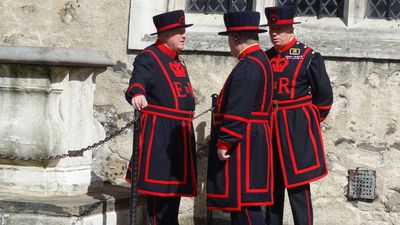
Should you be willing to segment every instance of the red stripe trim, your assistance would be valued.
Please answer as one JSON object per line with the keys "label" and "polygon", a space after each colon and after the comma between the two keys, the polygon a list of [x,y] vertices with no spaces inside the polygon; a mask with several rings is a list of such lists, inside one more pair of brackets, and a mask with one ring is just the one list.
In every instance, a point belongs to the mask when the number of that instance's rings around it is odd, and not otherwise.
{"label": "red stripe trim", "polygon": [[167,55],[174,59],[175,57],[176,59],[177,53],[171,49],[165,44],[158,39],[155,44],[158,49],[159,49]]}
{"label": "red stripe trim", "polygon": [[[262,51],[265,57],[268,62],[269,67],[270,71],[270,74],[271,82],[269,83],[273,84],[274,82],[274,78],[273,73],[274,75],[270,61],[265,51]],[[272,107],[272,105],[273,104],[269,104],[268,109],[267,108],[266,112],[270,112]],[[270,93],[270,97],[269,102],[271,103],[273,98],[273,95],[271,90]]]}
{"label": "red stripe trim", "polygon": [[149,191],[141,189],[138,189],[138,193],[145,194],[147,194],[157,196],[168,197],[175,196],[180,197],[178,196],[187,197],[193,197],[196,195],[192,193],[190,194],[174,193],[164,193]]}
{"label": "red stripe trim", "polygon": [[250,118],[249,123],[255,123],[264,124],[268,124],[269,122],[269,120],[263,120],[251,119]]}
{"label": "red stripe trim", "polygon": [[226,142],[219,140],[218,139],[216,146],[217,144],[217,147],[221,149],[227,150],[233,145],[230,143]]}
{"label": "red stripe trim", "polygon": [[[169,185],[183,185],[187,183],[187,138],[184,121],[182,121],[183,132],[184,142],[184,174],[183,181],[175,180],[158,180],[149,178],[148,173],[148,169],[150,161],[149,159],[150,159],[151,148],[149,148],[146,163],[146,171],[145,182],[160,184]],[[153,119],[153,127],[151,135],[151,142],[152,144],[154,134],[155,126],[155,118],[158,116],[154,116]]]}
{"label": "red stripe trim", "polygon": [[274,156],[272,144],[272,136],[273,122],[272,119],[270,125],[268,128],[269,133],[268,136],[269,144],[270,166],[269,171],[271,172],[267,175],[271,178],[268,179],[271,181],[271,201],[273,204],[274,200],[274,194],[273,196],[274,190],[274,175],[273,156]]}
{"label": "red stripe trim", "polygon": [[273,205],[273,202],[271,201],[267,201],[269,202],[262,202],[246,203],[241,203],[241,206],[268,206]]}
{"label": "red stripe trim", "polygon": [[176,116],[162,113],[158,112],[151,111],[144,109],[142,109],[142,113],[146,114],[150,114],[153,115],[167,118],[172,119],[186,121],[190,122],[194,119],[189,118]]}
{"label": "red stripe trim", "polygon": [[145,92],[146,92],[144,86],[143,85],[138,83],[133,83],[135,84],[131,84],[128,89],[127,92],[130,92],[132,88],[139,88]]}
{"label": "red stripe trim", "polygon": [[310,101],[305,103],[295,105],[285,106],[278,106],[277,108],[275,107],[274,106],[274,110],[282,110],[293,109],[303,107],[312,105],[312,102]]}
{"label": "red stripe trim", "polygon": [[294,23],[294,19],[288,19],[284,20],[278,20],[273,23],[269,23],[267,24],[268,26],[277,25],[293,24]]}
{"label": "red stripe trim", "polygon": [[331,109],[331,105],[322,106],[318,105],[315,106],[319,109],[327,110]]}
{"label": "red stripe trim", "polygon": [[[325,153],[324,145],[321,129],[321,125],[320,127],[319,121],[315,120],[315,124],[318,130],[319,138],[321,145],[322,151],[323,161],[325,168],[328,168],[326,164]],[[317,118],[317,116],[315,112],[315,111],[312,110],[312,112],[315,118]]]}
{"label": "red stripe trim", "polygon": [[228,129],[223,127],[220,128],[221,131],[233,136],[237,138],[242,139],[243,137],[242,135]]}
{"label": "red stripe trim", "polygon": [[240,206],[242,201],[241,198],[241,164],[242,160],[241,159],[241,145],[239,144],[236,150],[237,152],[237,158],[236,162],[237,166],[236,165],[237,171],[236,170],[237,178],[237,188],[236,186],[237,194],[237,205]]}
{"label": "red stripe trim", "polygon": [[175,108],[178,109],[178,102],[177,95],[174,88],[171,80],[165,68],[156,54],[151,50],[145,50],[142,52],[148,52],[152,54],[158,63],[162,70],[169,84],[170,88],[171,91],[174,97]]}
{"label": "red stripe trim", "polygon": [[[307,169],[300,170],[297,172],[302,173],[303,173],[320,167],[320,163],[319,159],[318,150],[315,138],[311,128],[311,121],[310,116],[308,111],[303,107],[302,109],[305,114],[306,117],[308,122],[308,132],[312,142],[314,151],[314,157],[316,158],[317,164],[314,166],[312,166]],[[315,119],[317,121],[318,121],[316,116]],[[313,110],[312,107],[311,110]]]}
{"label": "red stripe trim", "polygon": [[287,104],[294,103],[305,100],[312,99],[312,96],[310,95],[305,95],[305,96],[298,98],[294,99],[282,100],[273,100],[273,104]]}
{"label": "red stripe trim", "polygon": [[184,141],[183,139],[184,149],[184,177],[183,184],[186,184],[187,182],[187,171],[188,173],[187,164],[188,158],[187,154],[188,148],[187,141],[188,143],[187,137],[186,122],[182,121],[182,126],[183,132],[182,130]]}
{"label": "red stripe trim", "polygon": [[291,94],[290,98],[293,99],[295,94],[295,89],[297,78],[298,75],[301,67],[303,63],[305,57],[308,53],[309,52],[311,51],[311,48],[307,48],[304,52],[301,59],[299,61],[296,68],[292,82]]}
{"label": "red stripe trim", "polygon": [[292,163],[294,170],[294,172],[296,175],[308,172],[312,170],[316,169],[320,167],[320,164],[318,156],[316,144],[313,135],[310,125],[310,119],[308,113],[309,112],[306,112],[304,106],[302,109],[306,116],[308,121],[308,132],[312,141],[314,150],[314,156],[317,160],[317,164],[306,168],[304,169],[298,169],[296,161],[296,157],[295,157],[293,148],[290,134],[287,119],[287,115],[285,110],[283,113],[283,119],[285,127],[286,135],[287,140]]}
{"label": "red stripe trim", "polygon": [[138,168],[138,181],[140,177],[140,175],[141,162],[143,149],[144,135],[146,130],[147,118],[148,117],[147,115],[143,115],[142,118],[142,129],[140,133],[139,146],[139,151]]}
{"label": "red stripe trim", "polygon": [[147,149],[146,163],[145,168],[145,182],[149,181],[148,180],[148,174],[150,159],[152,144],[154,136],[155,127],[155,123],[157,115],[152,118],[152,129],[151,131],[149,143]]}
{"label": "red stripe trim", "polygon": [[261,50],[261,46],[260,48],[259,44],[254,44],[256,45],[251,45],[245,49],[239,54],[238,58],[241,59],[245,56],[249,54],[258,50]]}
{"label": "red stripe trim", "polygon": [[[251,188],[250,185],[250,157],[251,159],[250,152],[250,140],[251,142],[250,133],[250,124],[248,124],[246,128],[246,147],[245,151],[246,157],[245,171],[246,177],[246,192],[249,193],[264,193],[269,191],[268,183],[268,177],[267,175],[267,179],[266,188]],[[267,169],[269,166],[269,159],[267,159]],[[268,134],[266,128],[264,124],[266,135]],[[262,150],[266,150],[268,154],[268,148]],[[268,170],[267,173],[268,174]]]}
{"label": "red stripe trim", "polygon": [[229,164],[226,160],[225,165],[225,172],[224,170],[225,176],[225,190],[223,194],[221,194],[207,193],[207,197],[214,198],[224,198],[224,199],[228,198],[229,190],[229,182],[230,184],[229,175]]}
{"label": "red stripe trim", "polygon": [[258,30],[259,28],[259,26],[237,26],[235,27],[231,27],[227,28],[227,31],[236,31],[251,30]]}
{"label": "red stripe trim", "polygon": [[292,165],[294,169],[294,170],[296,174],[297,168],[296,159],[294,153],[291,141],[291,138],[288,125],[286,111],[284,111],[282,112],[283,118],[283,120],[285,128],[286,137],[289,150],[289,151],[291,158]]}
{"label": "red stripe trim", "polygon": [[251,115],[262,116],[267,116],[270,114],[267,112],[251,112]]}
{"label": "red stripe trim", "polygon": [[155,105],[153,104],[149,104],[148,107],[164,110],[172,112],[180,113],[185,114],[192,115],[196,114],[192,111],[189,111],[185,110],[175,109],[167,107]]}
{"label": "red stripe trim", "polygon": [[300,186],[306,184],[316,181],[324,177],[329,173],[327,172],[324,173],[324,174],[318,177],[300,182],[293,183],[289,184],[287,183],[287,179],[285,178],[286,179],[285,182],[285,187],[287,188],[291,188]]}
{"label": "red stripe trim", "polygon": [[224,118],[236,120],[244,123],[248,123],[248,119],[246,119],[246,118],[234,115],[221,113],[214,113],[215,118],[216,117],[220,117],[222,116]]}
{"label": "red stripe trim", "polygon": [[195,171],[195,160],[193,156],[192,142],[192,138],[191,137],[193,129],[192,127],[192,123],[188,123],[189,133],[189,144],[190,158],[192,178],[192,187],[194,191],[195,195],[197,195],[197,177]]}
{"label": "red stripe trim", "polygon": [[276,141],[278,149],[279,156],[281,169],[284,177],[285,186],[288,187],[288,182],[287,177],[286,170],[284,166],[283,156],[282,151],[281,141],[278,124],[276,113],[276,111],[275,110],[272,114],[273,124],[275,129],[276,139],[277,139]]}
{"label": "red stripe trim", "polygon": [[180,23],[175,23],[173,24],[169,24],[169,25],[157,28],[157,31],[160,32],[171,29],[177,27],[182,26],[182,24]]}
{"label": "red stripe trim", "polygon": [[251,59],[252,59],[259,64],[262,69],[264,77],[264,84],[263,97],[262,101],[261,110],[264,110],[264,108],[266,100],[266,96],[267,80],[267,76],[266,69],[262,62],[258,59],[252,56],[247,57]]}
{"label": "red stripe trim", "polygon": [[251,192],[250,189],[250,153],[250,140],[251,142],[250,135],[250,124],[247,124],[246,129],[246,133],[245,150],[246,159],[245,166],[245,170],[246,178],[245,176],[246,184],[246,192]]}
{"label": "red stripe trim", "polygon": [[294,37],[291,41],[280,49],[279,50],[278,52],[282,52],[286,51],[294,45],[297,41],[296,37],[295,39]]}

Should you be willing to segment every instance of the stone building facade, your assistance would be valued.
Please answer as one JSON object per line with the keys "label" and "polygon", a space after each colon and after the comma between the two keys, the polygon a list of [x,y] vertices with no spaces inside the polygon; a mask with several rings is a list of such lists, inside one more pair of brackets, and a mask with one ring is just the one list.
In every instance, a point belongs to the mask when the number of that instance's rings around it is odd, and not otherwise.
{"label": "stone building facade", "polygon": [[[334,89],[334,104],[328,119],[322,124],[330,173],[325,179],[312,184],[312,194],[315,212],[315,224],[328,225],[340,224],[353,225],[400,225],[400,129],[400,0],[354,0],[318,1],[299,1],[300,2],[333,2],[342,4],[340,16],[302,15],[297,19],[303,23],[296,26],[296,36],[302,41],[321,53],[325,57],[327,69]],[[229,56],[226,38],[217,36],[216,32],[224,30],[221,12],[189,12],[189,5],[196,1],[182,0],[55,0],[51,1],[29,0],[1,0],[0,5],[0,45],[15,46],[36,46],[78,48],[105,51],[119,63],[98,76],[95,97],[95,116],[106,129],[106,134],[110,134],[132,119],[132,107],[126,103],[123,94],[129,80],[134,58],[139,51],[154,41],[154,37],[147,35],[155,30],[151,19],[153,15],[175,9],[184,9],[188,11],[186,21],[195,25],[187,30],[188,34],[187,47],[183,55],[187,65],[195,93],[198,113],[208,109],[211,103],[211,94],[219,91],[226,77],[236,63],[235,59]],[[122,184],[127,161],[130,156],[132,141],[132,132],[110,142],[106,147],[93,152],[93,170],[106,181]],[[201,195],[197,198],[184,200],[180,210],[181,224],[190,224],[205,216],[205,181],[207,142],[210,126],[208,114],[195,121],[199,163],[199,188]],[[346,196],[348,182],[347,171],[358,167],[376,171],[377,177],[376,198],[373,202],[349,201]],[[264,7],[286,2],[271,0],[254,0],[249,7],[263,13]],[[266,49],[271,46],[267,35],[261,35],[261,43]],[[293,224],[288,208],[285,215],[285,224]],[[391,3],[385,13],[379,4]],[[218,217],[226,217],[222,212]],[[266,23],[264,16],[262,23]]]}

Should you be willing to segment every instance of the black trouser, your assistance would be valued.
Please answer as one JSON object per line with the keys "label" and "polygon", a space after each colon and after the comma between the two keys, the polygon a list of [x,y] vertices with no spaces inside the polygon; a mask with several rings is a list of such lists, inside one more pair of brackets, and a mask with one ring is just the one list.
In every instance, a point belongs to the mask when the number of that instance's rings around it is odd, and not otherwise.
{"label": "black trouser", "polygon": [[178,216],[180,201],[180,197],[164,197],[149,195],[147,195],[147,210],[149,218],[150,225],[179,225],[178,220]]}
{"label": "black trouser", "polygon": [[259,206],[254,206],[250,207],[242,207],[242,211],[231,211],[231,225],[265,225],[263,215]]}
{"label": "black trouser", "polygon": [[[310,187],[309,183],[304,185],[287,189],[292,212],[295,225],[313,225],[313,213],[311,199]],[[266,208],[266,216],[265,221],[267,225],[282,225],[283,217],[284,204],[285,188],[283,180],[282,171],[281,167],[279,163],[279,159],[274,157],[274,177],[274,204],[271,206]],[[278,156],[278,153],[275,153],[274,156]]]}

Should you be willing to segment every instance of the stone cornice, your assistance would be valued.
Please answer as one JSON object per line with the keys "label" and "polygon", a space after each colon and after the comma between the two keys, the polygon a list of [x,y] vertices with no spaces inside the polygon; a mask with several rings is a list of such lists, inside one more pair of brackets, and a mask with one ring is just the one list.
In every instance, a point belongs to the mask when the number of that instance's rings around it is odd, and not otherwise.
{"label": "stone cornice", "polygon": [[42,47],[20,46],[0,46],[0,63],[23,64],[57,65],[60,66],[74,66],[97,67],[106,67],[115,65],[116,61],[111,58],[104,52],[97,51],[91,50],[80,49],[62,48]]}

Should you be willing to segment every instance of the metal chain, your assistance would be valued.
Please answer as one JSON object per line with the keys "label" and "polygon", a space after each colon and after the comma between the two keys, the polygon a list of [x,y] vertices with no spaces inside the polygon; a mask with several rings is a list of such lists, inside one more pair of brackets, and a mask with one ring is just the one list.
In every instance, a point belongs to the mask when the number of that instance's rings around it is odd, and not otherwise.
{"label": "metal chain", "polygon": [[77,216],[78,218],[71,224],[73,225],[77,225],[79,221],[81,221],[84,217],[88,215],[96,209],[101,205],[102,205],[103,202],[99,201],[101,202],[97,202],[92,204],[83,212],[79,215]]}
{"label": "metal chain", "polygon": [[[55,160],[64,158],[69,157],[77,157],[82,156],[85,151],[91,150],[97,147],[101,146],[117,136],[121,134],[127,129],[131,127],[135,124],[139,125],[138,124],[138,118],[134,118],[133,120],[129,122],[123,127],[102,140],[99,141],[93,144],[78,150],[69,150],[68,153],[63,154],[59,155],[43,157],[25,157],[15,156],[0,154],[0,159],[5,160],[9,160],[30,161],[42,161]],[[210,108],[192,118],[196,119],[204,115],[213,110],[213,108]]]}
{"label": "metal chain", "polygon": [[209,112],[213,111],[213,107],[210,108],[199,114],[193,117],[193,121],[194,120],[208,113]]}
{"label": "metal chain", "polygon": [[[68,157],[73,157],[82,156],[84,152],[103,145],[104,144],[121,134],[127,129],[134,125],[138,125],[138,118],[134,118],[133,120],[129,122],[123,127],[102,140],[95,143],[84,148],[77,150],[71,150],[64,154],[52,156],[44,157],[36,157],[38,158],[30,157],[22,157],[6,155],[0,154],[0,159],[7,160],[33,161],[38,161],[53,160],[60,159]],[[71,225],[77,225],[83,218],[91,213],[101,205],[102,205],[102,202],[97,202],[92,204],[83,212],[77,216],[78,218]],[[210,108],[199,114],[193,117],[193,121],[194,120],[204,115],[213,110],[213,108]]]}

